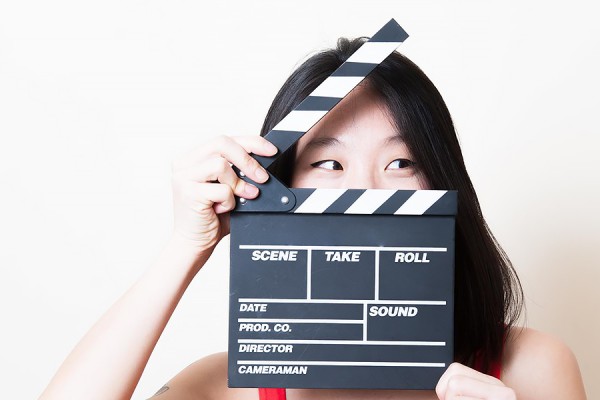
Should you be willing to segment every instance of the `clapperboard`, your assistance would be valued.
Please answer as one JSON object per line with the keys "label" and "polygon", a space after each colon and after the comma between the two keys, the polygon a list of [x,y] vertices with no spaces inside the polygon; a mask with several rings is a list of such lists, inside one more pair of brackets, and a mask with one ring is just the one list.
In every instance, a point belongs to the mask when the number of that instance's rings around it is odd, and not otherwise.
{"label": "clapperboard", "polygon": [[[432,389],[453,358],[453,309],[455,220],[457,197],[454,191],[428,190],[288,189],[272,175],[267,183],[259,186],[262,194],[255,200],[237,199],[236,209],[231,213],[231,259],[228,382],[231,387]],[[278,147],[280,154],[290,147],[409,36],[392,19],[265,136]],[[254,157],[266,168],[277,158]]]}

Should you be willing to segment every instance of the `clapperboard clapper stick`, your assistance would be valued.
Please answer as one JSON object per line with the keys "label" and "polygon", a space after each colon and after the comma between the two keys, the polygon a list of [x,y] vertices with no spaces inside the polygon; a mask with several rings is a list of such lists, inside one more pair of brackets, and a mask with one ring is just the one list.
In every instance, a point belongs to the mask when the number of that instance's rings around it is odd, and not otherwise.
{"label": "clapperboard clapper stick", "polygon": [[[427,190],[289,189],[272,176],[267,183],[259,186],[261,193],[255,200],[238,199],[236,208],[231,214],[231,256],[228,385],[235,387],[432,389],[453,358],[453,339],[454,229],[457,197],[454,191]],[[265,136],[283,153],[314,125],[409,36],[396,22],[392,19]],[[277,159],[254,156],[265,168]]]}

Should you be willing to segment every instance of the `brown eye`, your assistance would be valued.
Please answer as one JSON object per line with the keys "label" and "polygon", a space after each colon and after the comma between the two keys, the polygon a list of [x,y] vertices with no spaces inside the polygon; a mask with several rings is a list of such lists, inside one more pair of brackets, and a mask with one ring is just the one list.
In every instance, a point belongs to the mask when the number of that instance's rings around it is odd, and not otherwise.
{"label": "brown eye", "polygon": [[319,168],[329,170],[343,170],[343,169],[342,165],[338,162],[334,160],[322,160],[324,161],[319,161],[311,164],[311,166],[315,168]]}
{"label": "brown eye", "polygon": [[385,168],[388,169],[404,169],[412,167],[416,165],[416,163],[410,160],[406,159],[397,159],[393,161]]}

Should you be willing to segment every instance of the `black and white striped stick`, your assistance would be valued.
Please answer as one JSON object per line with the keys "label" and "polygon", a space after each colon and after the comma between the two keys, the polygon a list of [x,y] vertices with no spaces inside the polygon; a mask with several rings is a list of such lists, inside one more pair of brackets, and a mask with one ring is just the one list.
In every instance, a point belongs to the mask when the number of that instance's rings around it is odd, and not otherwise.
{"label": "black and white striped stick", "polygon": [[[366,76],[390,55],[408,36],[404,30],[395,20],[391,19],[328,77],[308,96],[264,136],[278,148],[278,153],[272,157],[264,157],[256,155],[252,155],[264,168],[268,168],[278,157],[296,142],[358,85],[364,80]],[[271,178],[264,184],[252,183],[260,188],[260,196],[252,201],[241,198],[236,198],[236,211],[253,211],[288,212],[298,205],[296,198],[298,193],[296,189],[289,190],[271,174]],[[245,180],[249,180],[238,169],[234,167],[235,171]]]}
{"label": "black and white striped stick", "polygon": [[401,190],[379,189],[304,189],[291,189],[295,197],[295,207],[289,212],[300,214],[338,214],[381,215],[456,215],[457,192],[444,190]]}
{"label": "black and white striped stick", "polygon": [[[306,98],[264,136],[279,149],[278,155],[284,152],[298,140],[331,110],[375,68],[393,52],[408,36],[404,29],[392,18],[370,39],[366,42],[326,79]],[[265,169],[275,161],[278,157],[266,157],[254,156]]]}

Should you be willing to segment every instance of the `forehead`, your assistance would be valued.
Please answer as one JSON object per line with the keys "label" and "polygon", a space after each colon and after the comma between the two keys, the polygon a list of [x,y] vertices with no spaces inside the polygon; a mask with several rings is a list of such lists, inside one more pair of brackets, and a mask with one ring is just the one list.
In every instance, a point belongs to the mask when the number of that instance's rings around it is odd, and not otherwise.
{"label": "forehead", "polygon": [[325,138],[335,138],[342,142],[354,142],[369,141],[379,136],[389,137],[399,134],[391,121],[387,107],[379,95],[367,85],[360,84],[343,99],[299,140],[297,149],[298,154],[302,152],[308,144],[313,141]]}

